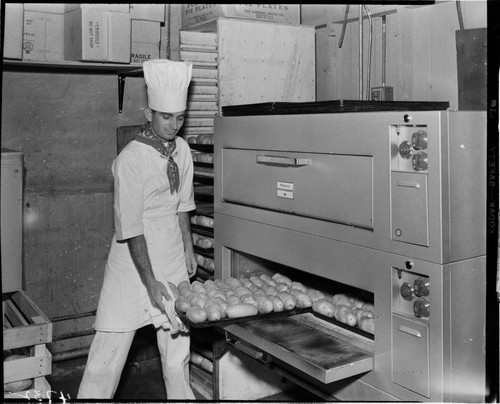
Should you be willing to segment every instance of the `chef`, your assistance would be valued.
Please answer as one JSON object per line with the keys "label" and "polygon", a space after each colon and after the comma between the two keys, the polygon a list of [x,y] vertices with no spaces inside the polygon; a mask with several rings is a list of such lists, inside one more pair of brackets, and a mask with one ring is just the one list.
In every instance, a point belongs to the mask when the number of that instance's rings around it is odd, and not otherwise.
{"label": "chef", "polygon": [[156,330],[164,380],[168,399],[191,400],[195,398],[189,384],[188,366],[190,353],[190,339],[186,328],[173,312],[174,297],[169,282],[175,285],[195,275],[197,267],[191,236],[189,212],[195,209],[193,186],[193,165],[189,145],[181,138],[176,136],[184,122],[188,88],[191,78],[192,64],[161,59],[146,61],[143,65],[144,76],[147,87],[148,107],[144,110],[148,123],[142,127],[139,134],[125,147],[112,164],[114,183],[114,208],[115,230],[106,266],[94,327],[96,331],[77,398],[113,398],[136,330],[152,323]]}

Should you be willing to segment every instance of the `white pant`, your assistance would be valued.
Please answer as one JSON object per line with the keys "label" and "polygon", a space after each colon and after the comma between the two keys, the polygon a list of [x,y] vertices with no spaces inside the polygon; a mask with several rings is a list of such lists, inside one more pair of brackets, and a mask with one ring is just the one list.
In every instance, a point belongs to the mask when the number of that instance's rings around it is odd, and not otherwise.
{"label": "white pant", "polygon": [[[133,340],[135,332],[107,332],[97,331],[91,346],[86,366],[79,389],[77,398],[88,398],[109,399],[113,398],[120,380],[121,374]],[[190,340],[189,336],[178,334],[172,337],[170,332],[159,328],[157,332],[157,341],[161,359],[164,381],[168,399],[194,400],[195,398],[189,383],[189,372]]]}

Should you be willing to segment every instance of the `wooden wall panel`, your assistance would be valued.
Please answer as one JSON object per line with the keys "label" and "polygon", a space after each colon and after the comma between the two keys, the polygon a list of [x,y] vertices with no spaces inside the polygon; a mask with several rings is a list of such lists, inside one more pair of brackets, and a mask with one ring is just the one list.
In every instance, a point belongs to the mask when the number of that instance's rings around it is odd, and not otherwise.
{"label": "wooden wall panel", "polygon": [[235,20],[219,18],[218,22],[219,54],[219,94],[221,106],[242,104],[240,99],[244,99],[246,103],[252,103],[276,101],[292,102],[297,101],[315,101],[315,78],[314,27],[296,26],[264,23],[255,21]]}
{"label": "wooden wall panel", "polygon": [[330,86],[329,79],[331,75],[329,73],[329,60],[328,37],[329,31],[327,27],[316,29],[316,38],[315,42],[316,50],[316,101],[323,101],[329,99],[329,92],[328,90]]}
{"label": "wooden wall panel", "polygon": [[[394,88],[394,100],[409,101],[448,101],[452,109],[458,109],[458,94],[455,31],[459,29],[458,15],[455,2],[439,2],[434,5],[422,6],[383,6],[367,5],[372,12],[373,32],[371,87],[381,86],[381,17],[376,13],[387,12],[387,49],[386,85]],[[348,18],[348,22],[342,48],[337,48],[341,34],[344,7],[331,6],[327,23],[331,26],[328,43],[330,51],[330,77],[329,99],[359,99],[359,45],[358,6],[351,6]],[[486,27],[486,2],[480,1],[475,2],[467,1],[461,3],[465,29]],[[366,97],[369,33],[368,19],[365,17],[363,25],[364,45],[364,99]]]}

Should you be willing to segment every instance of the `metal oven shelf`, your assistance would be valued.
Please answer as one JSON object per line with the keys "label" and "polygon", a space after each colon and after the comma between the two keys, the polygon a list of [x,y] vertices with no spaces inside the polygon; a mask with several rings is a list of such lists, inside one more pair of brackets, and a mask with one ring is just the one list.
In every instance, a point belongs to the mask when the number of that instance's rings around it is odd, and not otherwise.
{"label": "metal oven shelf", "polygon": [[226,326],[224,329],[229,339],[240,341],[261,351],[265,362],[282,362],[326,384],[370,371],[374,369],[373,340],[341,328],[319,319],[310,313],[306,313],[288,317],[280,318],[256,320]]}

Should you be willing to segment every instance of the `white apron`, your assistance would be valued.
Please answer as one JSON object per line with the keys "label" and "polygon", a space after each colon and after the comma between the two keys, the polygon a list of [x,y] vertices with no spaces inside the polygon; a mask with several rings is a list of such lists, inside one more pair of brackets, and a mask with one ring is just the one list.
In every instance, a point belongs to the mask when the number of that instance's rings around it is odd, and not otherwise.
{"label": "white apron", "polygon": [[125,239],[141,234],[145,236],[154,274],[157,280],[167,285],[167,281],[177,284],[189,279],[185,259],[182,237],[177,213],[195,209],[192,182],[193,169],[190,149],[186,142],[179,138],[177,142],[177,148],[173,156],[180,169],[181,186],[178,193],[171,194],[166,171],[166,159],[161,158],[158,152],[151,147],[138,142],[130,142],[113,163],[113,174],[115,178],[115,232],[107,261],[101,293],[98,305],[94,328],[99,331],[108,331],[121,332],[132,331],[151,323],[158,327],[168,321],[167,316],[152,306],[150,299],[130,255],[127,243],[118,241],[116,237]]}

